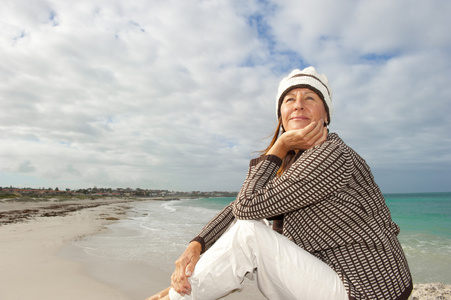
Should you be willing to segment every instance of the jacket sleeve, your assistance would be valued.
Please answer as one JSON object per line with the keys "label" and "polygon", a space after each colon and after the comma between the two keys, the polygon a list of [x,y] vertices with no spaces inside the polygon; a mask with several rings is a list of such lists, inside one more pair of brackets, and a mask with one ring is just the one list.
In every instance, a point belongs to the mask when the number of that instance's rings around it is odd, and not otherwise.
{"label": "jacket sleeve", "polygon": [[202,253],[209,249],[222,235],[228,228],[235,218],[232,212],[232,202],[228,205],[214,217],[205,225],[201,231],[192,241],[198,241],[202,246]]}
{"label": "jacket sleeve", "polygon": [[339,145],[326,141],[320,145],[305,151],[298,158],[281,176],[277,178],[277,172],[282,162],[278,157],[270,155],[252,160],[248,174],[237,198],[233,204],[233,215],[239,219],[259,219],[268,218],[304,208],[325,200],[345,186],[350,180],[352,172],[352,161],[348,152],[342,149]]}

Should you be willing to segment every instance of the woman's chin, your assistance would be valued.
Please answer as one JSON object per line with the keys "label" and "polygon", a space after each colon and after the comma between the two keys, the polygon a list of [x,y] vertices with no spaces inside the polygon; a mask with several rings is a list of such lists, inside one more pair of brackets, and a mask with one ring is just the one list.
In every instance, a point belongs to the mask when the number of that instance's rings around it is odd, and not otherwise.
{"label": "woman's chin", "polygon": [[292,124],[289,126],[287,126],[286,131],[297,130],[305,128],[310,122],[296,122],[296,124]]}

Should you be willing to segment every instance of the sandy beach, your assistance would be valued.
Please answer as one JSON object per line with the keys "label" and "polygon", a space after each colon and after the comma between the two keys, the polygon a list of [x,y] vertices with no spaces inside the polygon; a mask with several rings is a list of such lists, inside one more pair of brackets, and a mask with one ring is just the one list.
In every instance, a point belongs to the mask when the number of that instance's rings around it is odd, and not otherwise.
{"label": "sandy beach", "polygon": [[97,233],[103,229],[105,225],[125,216],[129,200],[120,199],[54,202],[53,201],[39,202],[4,202],[0,203],[0,242],[1,246],[0,255],[0,283],[0,300],[42,299],[130,299],[116,289],[87,275],[81,264],[62,258],[56,254],[62,247],[71,241],[80,237]]}
{"label": "sandy beach", "polygon": [[[138,200],[128,199],[98,199],[96,200],[83,200],[32,202],[18,202],[0,201],[0,299],[5,300],[40,299],[63,299],[67,300],[94,299],[98,300],[107,299],[142,299],[169,285],[170,270],[151,270],[140,264],[97,261],[82,262],[68,258],[71,254],[66,246],[72,241],[104,231],[106,225],[126,217],[126,213],[132,203]],[[451,299],[451,286],[438,283],[415,284],[413,299]],[[255,286],[250,286],[245,292],[227,297],[227,299],[242,299],[255,292]],[[62,256],[60,252],[63,247],[69,252]]]}

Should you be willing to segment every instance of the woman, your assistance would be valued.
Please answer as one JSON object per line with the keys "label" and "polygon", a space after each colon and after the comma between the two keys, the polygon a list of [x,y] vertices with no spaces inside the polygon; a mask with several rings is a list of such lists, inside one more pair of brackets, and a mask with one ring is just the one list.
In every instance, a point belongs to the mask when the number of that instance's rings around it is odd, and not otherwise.
{"label": "woman", "polygon": [[[280,82],[277,98],[277,116],[280,124],[269,146],[259,158],[251,160],[247,176],[237,198],[210,221],[190,243],[185,251],[176,262],[176,269],[171,277],[172,287],[148,299],[216,299],[242,288],[243,277],[256,275],[260,291],[269,299],[408,299],[412,289],[411,275],[402,249],[397,239],[399,228],[392,220],[384,199],[365,161],[342,141],[336,133],[327,133],[332,114],[331,93],[327,77],[318,73],[312,66],[301,71],[296,69]],[[273,226],[281,235],[258,220],[273,220]]]}

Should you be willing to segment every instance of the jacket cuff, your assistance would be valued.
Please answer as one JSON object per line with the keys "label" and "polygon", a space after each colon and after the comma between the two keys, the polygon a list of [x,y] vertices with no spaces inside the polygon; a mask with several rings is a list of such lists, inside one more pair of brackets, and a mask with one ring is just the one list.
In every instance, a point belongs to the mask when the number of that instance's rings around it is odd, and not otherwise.
{"label": "jacket cuff", "polygon": [[200,243],[201,245],[202,251],[201,249],[201,254],[205,252],[205,242],[203,238],[199,236],[197,236],[190,241],[191,242],[195,241]]}
{"label": "jacket cuff", "polygon": [[282,159],[275,155],[263,155],[250,161],[250,167],[256,166],[257,165],[261,162],[267,160],[271,162],[275,163],[278,165],[282,165]]}

